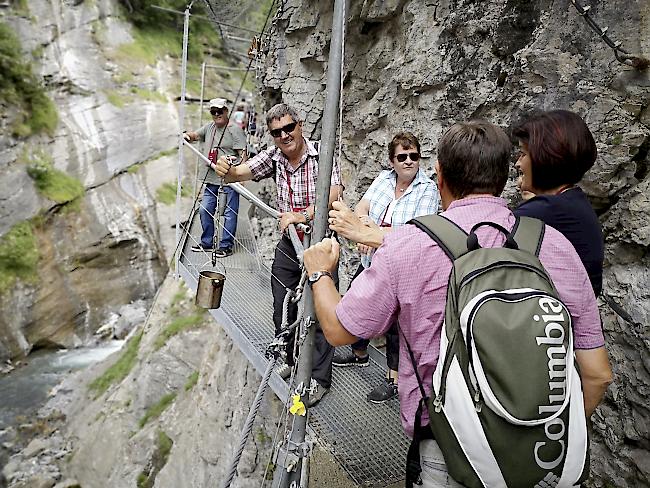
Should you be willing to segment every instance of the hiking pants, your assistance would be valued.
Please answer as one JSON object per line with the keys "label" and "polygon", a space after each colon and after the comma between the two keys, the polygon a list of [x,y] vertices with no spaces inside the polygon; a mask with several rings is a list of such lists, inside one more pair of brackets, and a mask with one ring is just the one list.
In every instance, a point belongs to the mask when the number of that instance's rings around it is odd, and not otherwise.
{"label": "hiking pants", "polygon": [[[399,361],[399,333],[397,323],[393,323],[385,335],[386,341],[386,351],[387,367],[392,370],[398,371]],[[368,339],[360,339],[351,345],[352,349],[358,351],[366,351],[370,342]],[[365,268],[361,264],[350,282],[352,282],[358,277]]]}
{"label": "hiking pants", "polygon": [[[272,273],[271,282],[273,298],[273,318],[276,334],[280,331],[282,323],[282,313],[283,303],[286,293],[286,288],[295,289],[300,280],[301,272],[295,251],[288,235],[284,235],[277,245],[271,271]],[[332,373],[332,361],[334,353],[334,348],[327,341],[320,327],[317,327],[315,337],[312,367],[312,376],[322,387],[330,388]],[[292,367],[294,363],[293,353],[295,340],[295,335],[292,335],[287,348],[287,364]],[[288,311],[288,323],[291,324],[296,320],[298,308],[297,304],[290,304]],[[338,273],[333,273],[335,284],[338,289]]]}
{"label": "hiking pants", "polygon": [[449,476],[441,450],[435,440],[427,439],[420,442],[420,461],[422,472],[420,473],[422,481],[421,488],[462,488],[464,487]]}

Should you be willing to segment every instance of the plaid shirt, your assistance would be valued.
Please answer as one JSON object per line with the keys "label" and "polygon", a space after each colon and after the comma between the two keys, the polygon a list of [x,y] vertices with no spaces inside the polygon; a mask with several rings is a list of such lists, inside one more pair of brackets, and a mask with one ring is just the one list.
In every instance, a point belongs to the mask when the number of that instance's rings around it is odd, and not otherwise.
{"label": "plaid shirt", "polygon": [[[299,211],[315,203],[316,191],[316,182],[318,174],[318,153],[313,143],[305,138],[304,141],[308,150],[303,156],[297,168],[293,168],[279,148],[274,146],[263,151],[246,162],[252,174],[254,182],[274,175],[277,188],[277,208],[281,212]],[[341,185],[341,177],[338,162],[334,161],[331,179],[331,186]]]}
{"label": "plaid shirt", "polygon": [[[438,213],[440,198],[436,184],[424,174],[424,171],[420,168],[413,181],[399,199],[395,202],[391,218],[389,223],[394,227],[403,225],[414,217]],[[369,216],[378,226],[383,223],[384,217],[389,206],[394,199],[396,184],[396,174],[394,170],[383,170],[373,182],[362,198],[370,201]]]}
{"label": "plaid shirt", "polygon": [[[395,198],[396,174],[395,170],[385,170],[380,173],[362,197],[370,202],[369,213],[370,219],[378,225],[387,224],[392,227],[399,227],[415,217],[437,213],[440,205],[440,197],[436,184],[424,174],[424,171],[420,168],[413,181],[399,199],[395,201],[391,216],[387,217],[388,208]],[[374,252],[370,255],[362,255],[361,260],[362,265],[367,269],[370,265]]]}

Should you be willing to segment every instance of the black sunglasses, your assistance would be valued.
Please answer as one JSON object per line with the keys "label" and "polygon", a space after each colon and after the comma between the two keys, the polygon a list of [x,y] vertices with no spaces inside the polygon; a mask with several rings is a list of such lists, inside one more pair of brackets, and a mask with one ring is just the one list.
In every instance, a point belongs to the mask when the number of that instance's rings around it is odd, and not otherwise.
{"label": "black sunglasses", "polygon": [[268,132],[274,137],[280,137],[283,131],[287,134],[289,134],[294,131],[295,127],[296,129],[297,124],[296,122],[292,122],[280,128],[274,129],[272,129]]}
{"label": "black sunglasses", "polygon": [[211,108],[210,111],[211,115],[221,115],[227,110],[224,108]]}
{"label": "black sunglasses", "polygon": [[420,158],[420,154],[417,152],[412,152],[410,153],[404,153],[396,155],[395,158],[400,162],[405,162],[407,158],[407,157],[411,159],[411,161],[417,162]]}

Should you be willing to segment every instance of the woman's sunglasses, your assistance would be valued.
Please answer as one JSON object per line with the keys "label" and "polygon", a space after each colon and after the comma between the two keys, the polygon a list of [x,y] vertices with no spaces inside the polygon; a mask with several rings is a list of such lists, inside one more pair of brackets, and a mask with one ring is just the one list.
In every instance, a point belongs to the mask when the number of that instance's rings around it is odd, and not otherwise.
{"label": "woman's sunglasses", "polygon": [[420,154],[417,152],[413,152],[409,153],[404,153],[396,155],[395,158],[400,162],[405,162],[407,158],[407,157],[411,159],[411,161],[417,162],[420,158]]}
{"label": "woman's sunglasses", "polygon": [[292,122],[280,128],[269,130],[270,134],[274,137],[280,137],[283,131],[284,133],[289,134],[294,131],[295,127],[296,129],[297,124],[296,122]]}
{"label": "woman's sunglasses", "polygon": [[211,115],[221,115],[227,110],[224,108],[211,108],[210,111]]}

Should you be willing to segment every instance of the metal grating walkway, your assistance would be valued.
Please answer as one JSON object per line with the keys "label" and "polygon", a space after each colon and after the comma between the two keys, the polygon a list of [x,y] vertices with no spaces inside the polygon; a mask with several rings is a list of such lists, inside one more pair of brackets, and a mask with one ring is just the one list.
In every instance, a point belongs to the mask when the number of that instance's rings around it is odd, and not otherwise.
{"label": "metal grating walkway", "polygon": [[[381,381],[385,373],[385,356],[370,345],[371,362],[368,368],[333,368],[332,388],[319,404],[310,411],[309,425],[321,445],[330,451],[355,483],[361,486],[382,487],[401,481],[403,477],[408,441],[403,432],[399,418],[399,404],[397,398],[379,406],[366,401],[366,394]],[[248,202],[241,198],[237,236],[233,255],[219,260],[216,267],[212,268],[209,255],[191,251],[190,247],[198,240],[201,230],[198,214],[194,219],[182,252],[179,269],[182,278],[196,292],[199,271],[211,269],[222,272],[221,262],[226,268],[226,280],[220,309],[209,310],[217,322],[225,328],[229,335],[261,375],[267,364],[264,352],[268,343],[273,339],[272,302],[270,287],[270,271],[260,262],[256,244],[247,215]],[[279,376],[272,374],[270,385],[279,398],[286,402],[289,388]]]}

